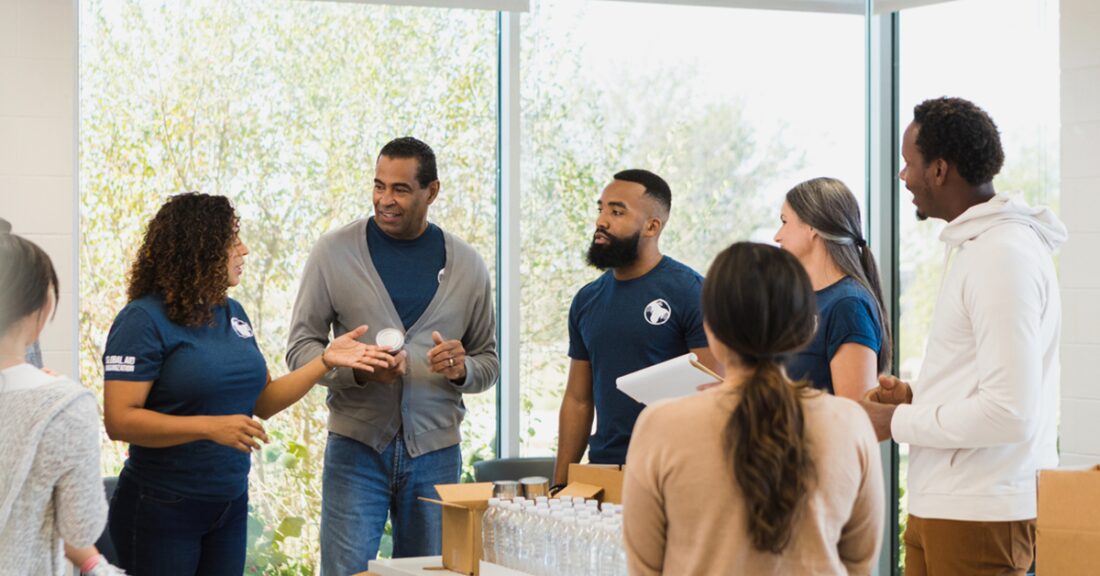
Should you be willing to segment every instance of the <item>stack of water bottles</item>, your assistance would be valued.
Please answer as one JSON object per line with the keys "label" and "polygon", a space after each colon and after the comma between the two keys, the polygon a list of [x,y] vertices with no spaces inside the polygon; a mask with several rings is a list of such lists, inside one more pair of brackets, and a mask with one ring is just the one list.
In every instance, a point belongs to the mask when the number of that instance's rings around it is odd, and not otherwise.
{"label": "stack of water bottles", "polygon": [[604,504],[601,509],[599,501],[565,496],[553,499],[538,497],[533,500],[520,497],[510,500],[491,498],[482,520],[483,560],[538,576],[625,576],[627,572],[625,551],[622,542],[622,506],[614,504]]}

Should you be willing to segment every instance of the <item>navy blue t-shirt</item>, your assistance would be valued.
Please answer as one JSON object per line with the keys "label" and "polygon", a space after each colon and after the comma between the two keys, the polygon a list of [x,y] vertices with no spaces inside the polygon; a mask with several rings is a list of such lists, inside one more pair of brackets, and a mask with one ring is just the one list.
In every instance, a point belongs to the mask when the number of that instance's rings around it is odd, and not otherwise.
{"label": "navy blue t-shirt", "polygon": [[702,322],[701,302],[702,276],[687,266],[665,256],[655,268],[642,277],[625,281],[616,280],[610,270],[580,290],[574,298],[569,312],[569,358],[591,362],[593,392],[597,421],[596,433],[589,438],[589,460],[594,463],[623,465],[635,421],[644,406],[616,388],[616,379],[621,376],[688,353],[690,349],[707,347],[707,341]]}
{"label": "navy blue t-shirt", "polygon": [[[152,383],[144,408],[176,416],[253,414],[256,401],[267,382],[267,366],[255,340],[249,319],[238,302],[231,300],[213,310],[214,326],[185,327],[168,320],[161,297],[149,295],[130,302],[117,316],[108,335],[103,358],[105,379]],[[203,440],[165,448],[150,448],[131,445],[125,468],[136,480],[185,497],[208,501],[230,501],[247,492],[250,456],[229,447]]]}
{"label": "navy blue t-shirt", "polygon": [[429,224],[425,232],[415,239],[410,240],[396,239],[383,232],[371,217],[367,224],[367,242],[371,259],[406,330],[412,326],[429,306],[436,293],[446,261],[446,250],[443,232],[437,225]]}
{"label": "navy blue t-shirt", "polygon": [[881,350],[882,335],[877,302],[872,294],[856,280],[846,276],[838,282],[815,292],[818,311],[816,333],[809,345],[790,359],[786,365],[788,376],[794,380],[808,380],[816,388],[834,394],[830,363],[833,357],[844,343],[854,343],[863,345],[877,353]]}

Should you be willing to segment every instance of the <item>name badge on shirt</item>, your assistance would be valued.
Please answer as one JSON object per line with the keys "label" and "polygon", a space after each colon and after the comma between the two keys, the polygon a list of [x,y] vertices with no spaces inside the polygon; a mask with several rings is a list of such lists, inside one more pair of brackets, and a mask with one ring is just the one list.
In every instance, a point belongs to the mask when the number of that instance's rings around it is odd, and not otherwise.
{"label": "name badge on shirt", "polygon": [[235,317],[231,317],[231,326],[238,336],[242,338],[253,338],[253,330],[249,324]]}

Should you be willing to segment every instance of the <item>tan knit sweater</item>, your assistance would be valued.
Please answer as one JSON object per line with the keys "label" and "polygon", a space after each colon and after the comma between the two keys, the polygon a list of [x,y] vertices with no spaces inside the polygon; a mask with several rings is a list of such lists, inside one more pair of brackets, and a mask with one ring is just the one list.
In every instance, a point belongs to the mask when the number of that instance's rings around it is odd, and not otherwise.
{"label": "tan knit sweater", "polygon": [[99,463],[100,420],[92,393],[68,379],[51,377],[26,363],[0,371],[0,531],[0,575],[64,575],[67,565],[62,554],[62,541],[77,547],[87,547],[97,540],[106,524],[107,510]]}
{"label": "tan knit sweater", "polygon": [[809,441],[816,470],[816,483],[788,547],[780,556],[754,550],[748,535],[744,505],[723,441],[724,427],[739,398],[728,383],[687,398],[656,404],[644,410],[637,422],[627,458],[624,491],[624,535],[631,574],[722,575],[870,574],[879,552],[884,518],[883,485],[879,449],[867,416],[855,402],[820,393],[803,400]]}

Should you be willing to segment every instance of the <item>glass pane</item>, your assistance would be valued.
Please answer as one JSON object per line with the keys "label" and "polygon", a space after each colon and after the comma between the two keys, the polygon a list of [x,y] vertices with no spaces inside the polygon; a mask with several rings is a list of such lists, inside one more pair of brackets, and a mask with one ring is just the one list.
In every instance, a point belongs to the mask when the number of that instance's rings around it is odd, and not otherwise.
{"label": "glass pane", "polygon": [[667,178],[673,191],[673,210],[661,243],[662,251],[704,273],[712,257],[733,240],[771,240],[778,226],[783,194],[798,181],[825,174],[843,179],[862,202],[865,192],[864,16],[571,0],[535,0],[523,19],[522,322],[522,454],[543,456],[556,450],[557,418],[568,365],[567,313],[574,293],[599,275],[583,259],[594,229],[596,198],[615,172],[627,168],[647,168]]}
{"label": "glass pane", "polygon": [[[1005,164],[993,184],[998,193],[1021,196],[1030,204],[1058,208],[1059,122],[1058,2],[1054,0],[961,0],[901,12],[900,56],[899,135],[912,120],[913,107],[925,99],[947,95],[969,99],[987,111],[999,127],[1005,154]],[[937,239],[944,223],[936,219],[918,223],[910,203],[911,193],[901,187],[900,302],[900,374],[905,381],[918,378],[933,309],[943,273],[943,244]],[[904,495],[907,464],[907,445],[901,445],[900,487]],[[904,531],[907,499],[902,495],[901,526]]]}
{"label": "glass pane", "polygon": [[[382,144],[395,137],[414,134],[437,151],[442,188],[430,219],[474,245],[495,276],[496,231],[497,23],[495,12],[376,6],[347,3],[240,0],[175,1],[89,0],[81,3],[80,59],[81,305],[81,378],[99,388],[103,379],[99,357],[113,317],[124,304],[126,274],[145,223],[167,196],[190,189],[230,196],[242,217],[242,237],[251,249],[242,286],[232,292],[252,318],[259,343],[275,378],[286,371],[284,360],[291,309],[307,254],[321,233],[370,214],[374,160]],[[273,441],[253,459],[248,573],[313,573],[317,564],[321,469],[326,433],[325,389],[316,389],[303,400],[266,424]],[[494,393],[468,397],[462,449],[467,461],[491,457],[496,414]],[[106,441],[104,445],[104,473],[116,475],[125,457],[125,444]]]}

